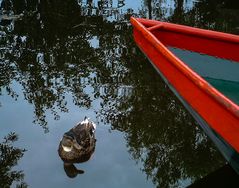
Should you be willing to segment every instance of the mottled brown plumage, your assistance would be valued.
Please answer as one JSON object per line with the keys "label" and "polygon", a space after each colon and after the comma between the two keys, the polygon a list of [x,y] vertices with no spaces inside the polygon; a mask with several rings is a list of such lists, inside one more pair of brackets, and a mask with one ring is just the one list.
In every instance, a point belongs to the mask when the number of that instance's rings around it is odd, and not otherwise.
{"label": "mottled brown plumage", "polygon": [[58,153],[62,160],[66,163],[81,163],[86,161],[90,159],[91,155],[94,153],[96,141],[95,136],[95,124],[87,119],[85,119],[85,120],[81,122],[64,134],[62,139],[59,145],[58,152]]}

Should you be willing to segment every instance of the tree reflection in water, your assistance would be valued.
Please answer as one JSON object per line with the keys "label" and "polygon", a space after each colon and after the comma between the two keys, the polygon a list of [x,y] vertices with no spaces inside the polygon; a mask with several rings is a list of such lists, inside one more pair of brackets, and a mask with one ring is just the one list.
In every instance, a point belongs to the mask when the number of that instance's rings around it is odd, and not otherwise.
{"label": "tree reflection in water", "polygon": [[[168,1],[148,0],[143,1],[142,9],[136,14],[133,9],[123,10],[126,1],[119,0],[115,7],[112,1],[76,1],[68,0],[34,1],[3,0],[1,6],[4,14],[12,14],[17,15],[24,13],[22,18],[11,20],[0,20],[1,27],[0,56],[0,96],[5,92],[17,100],[18,94],[14,89],[14,83],[21,85],[25,100],[34,106],[34,122],[42,126],[47,133],[48,129],[46,117],[47,112],[51,112],[55,119],[60,119],[59,112],[68,112],[67,97],[72,97],[72,101],[76,106],[90,108],[93,100],[101,99],[101,108],[95,111],[103,122],[111,124],[113,129],[125,132],[128,148],[134,159],[143,163],[142,170],[154,181],[155,185],[164,187],[180,185],[186,180],[193,181],[205,175],[220,165],[223,161],[208,139],[199,129],[195,122],[161,80],[136,47],[131,36],[132,32],[129,23],[130,15],[146,17],[191,25],[235,32],[238,16],[234,16],[227,24],[225,20],[230,14],[224,9],[220,0],[212,1],[203,0],[186,2],[182,0],[174,0],[175,4],[167,5]],[[223,9],[223,14],[214,13]],[[187,8],[189,3],[193,4],[191,8]],[[212,5],[216,2],[217,6]]]}
{"label": "tree reflection in water", "polygon": [[17,141],[18,140],[18,136],[16,133],[12,132],[7,135],[0,144],[0,187],[3,188],[9,188],[14,182],[16,185],[16,187],[23,188],[27,187],[27,184],[23,181],[24,179],[24,173],[21,171],[13,170],[13,168],[17,165],[19,160],[23,157],[24,153],[26,150],[25,149],[21,149],[13,146],[13,143]]}
{"label": "tree reflection in water", "polygon": [[[1,57],[1,65],[0,69],[1,77],[1,92],[4,88],[10,95],[16,99],[18,95],[14,90],[13,81],[19,83],[23,88],[23,93],[26,100],[30,103],[34,105],[35,113],[35,123],[40,124],[47,132],[48,130],[45,112],[49,109],[56,119],[60,119],[58,111],[64,112],[68,111],[66,99],[66,95],[72,95],[73,101],[77,106],[90,108],[92,99],[100,97],[99,92],[100,86],[110,84],[120,77],[126,77],[126,70],[120,62],[120,54],[126,50],[126,43],[129,42],[130,31],[127,23],[118,24],[104,21],[105,14],[94,16],[83,16],[88,8],[81,8],[76,1],[49,1],[38,3],[34,1],[29,1],[23,6],[13,1],[13,11],[17,12],[28,11],[21,20],[13,21],[6,26],[2,26]],[[92,86],[94,89],[94,97],[85,91],[85,86]],[[93,47],[91,42],[92,40],[100,46]],[[14,28],[11,27],[14,23]],[[25,7],[24,11],[22,7]]]}

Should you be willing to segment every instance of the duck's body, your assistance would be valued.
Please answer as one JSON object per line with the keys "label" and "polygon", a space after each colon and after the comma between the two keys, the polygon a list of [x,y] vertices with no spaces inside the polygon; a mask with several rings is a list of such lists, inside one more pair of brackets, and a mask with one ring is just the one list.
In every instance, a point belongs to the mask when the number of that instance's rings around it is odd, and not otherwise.
{"label": "duck's body", "polygon": [[67,163],[80,163],[89,160],[95,149],[95,145],[96,141],[95,136],[95,124],[87,119],[85,119],[85,120],[81,122],[64,134],[62,139],[59,145],[58,151],[59,155],[64,162]]}

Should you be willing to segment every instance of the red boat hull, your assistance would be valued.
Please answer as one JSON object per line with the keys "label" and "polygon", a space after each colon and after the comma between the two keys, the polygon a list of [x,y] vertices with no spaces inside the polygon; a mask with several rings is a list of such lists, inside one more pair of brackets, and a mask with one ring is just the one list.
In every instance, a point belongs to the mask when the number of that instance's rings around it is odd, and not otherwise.
{"label": "red boat hull", "polygon": [[[239,37],[234,35],[227,34],[184,26],[156,21],[141,19],[131,18],[131,22],[134,28],[134,38],[137,44],[149,59],[154,66],[159,72],[169,86],[181,100],[203,127],[204,129],[211,130],[209,134],[217,140],[219,137],[219,141],[216,144],[229,162],[233,160],[233,164],[235,167],[239,160],[234,157],[235,153],[239,154],[239,106],[227,98],[208,83],[166,48],[167,45],[220,57],[239,61]],[[225,153],[225,147],[231,148]],[[239,173],[239,165],[235,168]]]}

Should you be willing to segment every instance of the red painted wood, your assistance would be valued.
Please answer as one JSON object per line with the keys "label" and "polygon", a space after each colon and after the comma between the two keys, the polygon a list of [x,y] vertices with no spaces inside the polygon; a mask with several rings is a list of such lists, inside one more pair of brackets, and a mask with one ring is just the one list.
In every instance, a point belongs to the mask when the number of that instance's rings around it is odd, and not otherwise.
{"label": "red painted wood", "polygon": [[[208,52],[212,55],[222,56],[219,53],[225,53],[216,45],[225,45],[227,48],[225,55],[235,60],[239,60],[239,55],[233,52],[234,48],[239,50],[239,36],[238,36],[211,31],[199,29],[173,24],[155,21],[148,21],[144,19],[139,19],[131,18],[131,22],[134,27],[134,36],[135,40],[138,45],[155,65],[168,81],[176,90],[179,94],[211,127],[215,131],[230,145],[239,153],[239,106],[234,103],[214,88],[198,75],[166,48],[164,44],[168,45],[169,44],[178,45],[175,47],[185,48],[197,51],[201,50],[205,53]],[[218,49],[204,49],[209,47]],[[155,25],[162,24],[159,26]]]}
{"label": "red painted wood", "polygon": [[[194,28],[186,26],[179,25],[168,23],[156,21],[142,19],[138,19],[140,23],[145,24],[154,35],[165,45],[167,45],[185,49],[210,55],[228,59],[236,61],[239,61],[239,57],[238,53],[239,49],[239,37],[235,35],[219,32]],[[158,26],[161,29],[157,29]]]}

